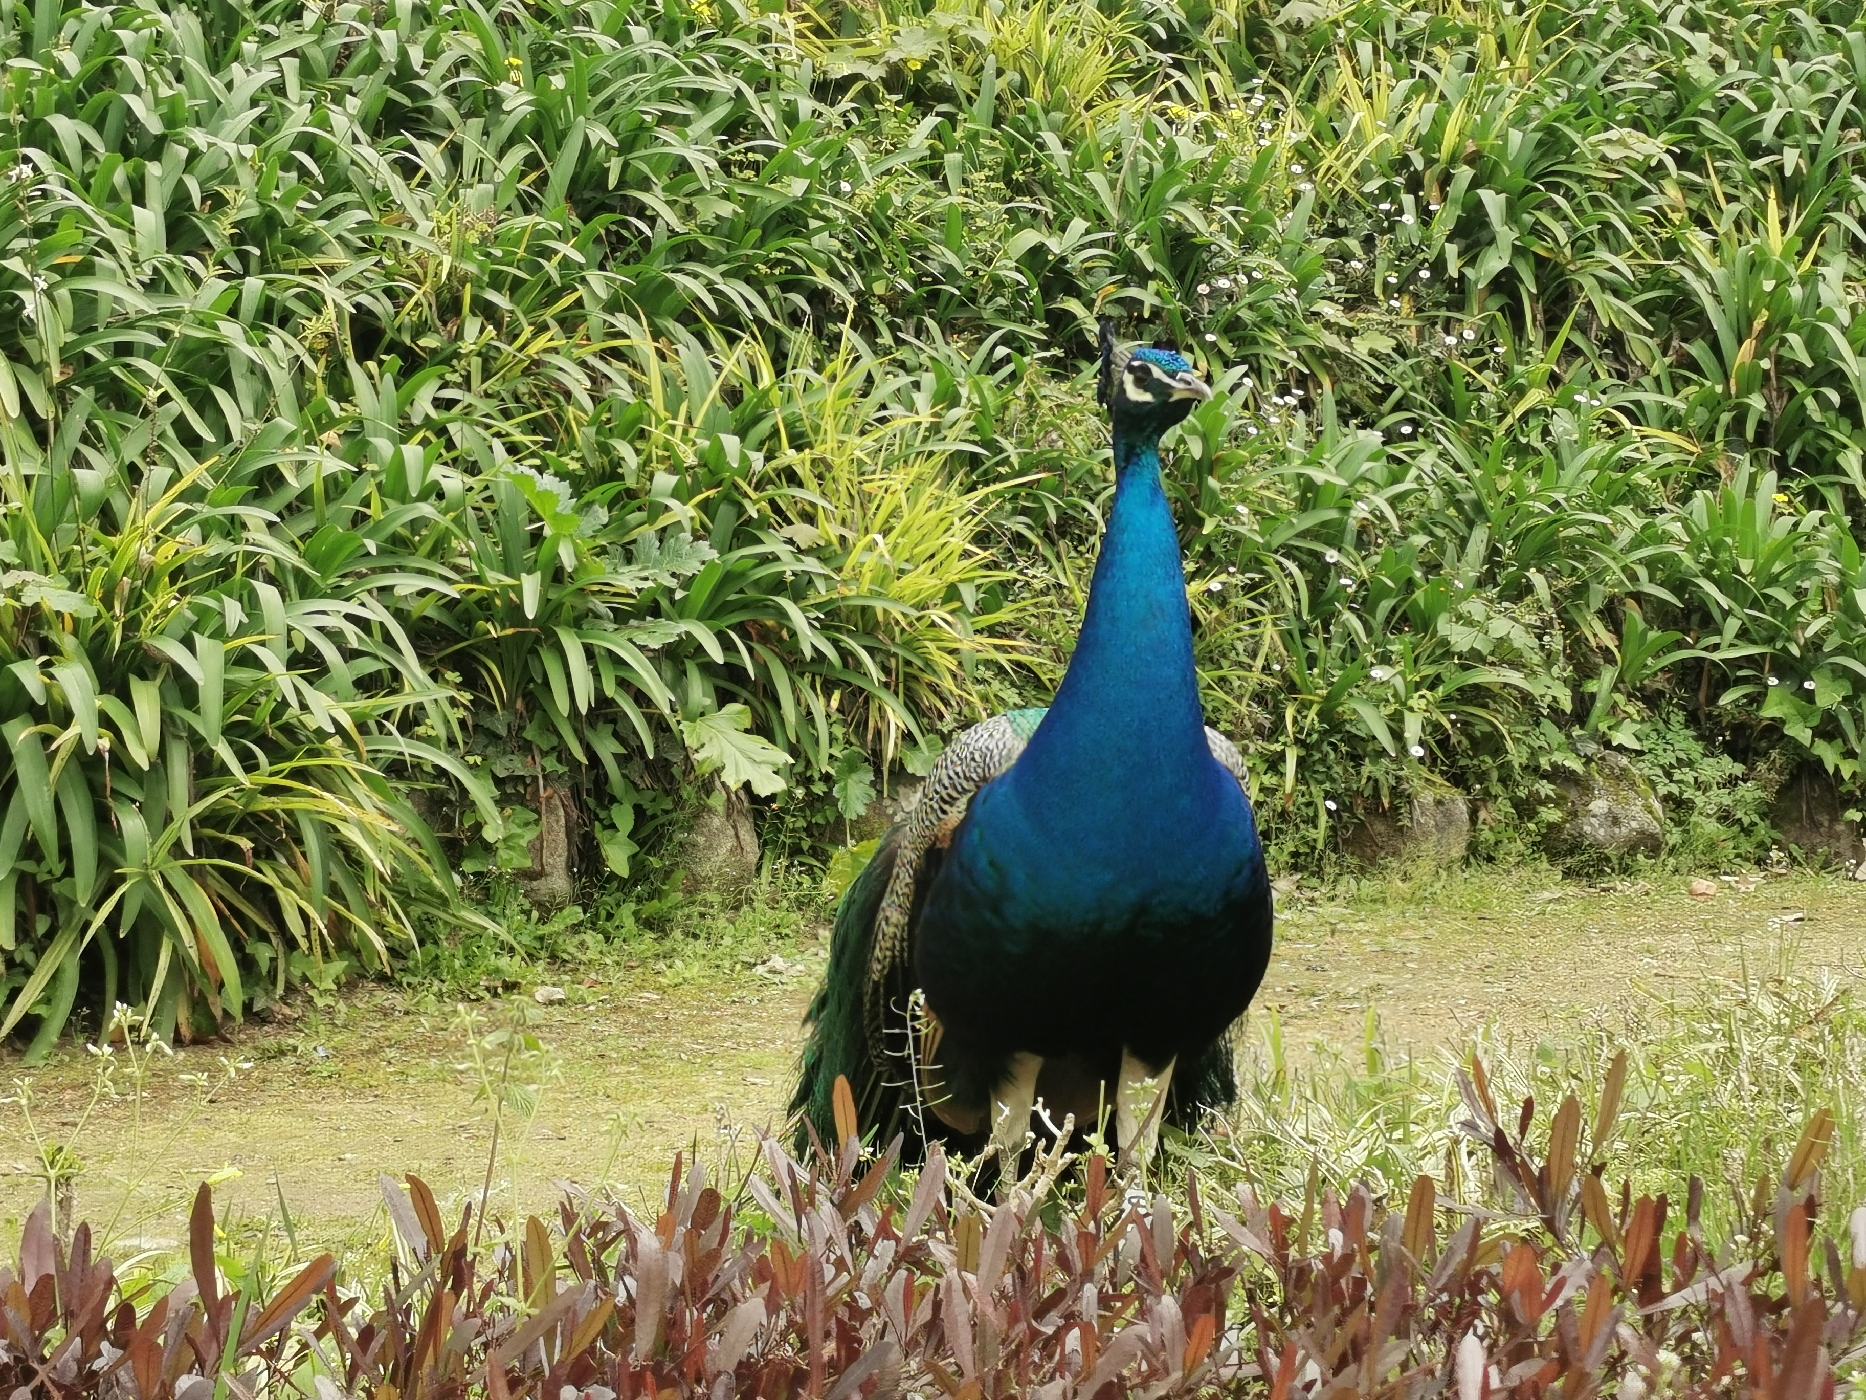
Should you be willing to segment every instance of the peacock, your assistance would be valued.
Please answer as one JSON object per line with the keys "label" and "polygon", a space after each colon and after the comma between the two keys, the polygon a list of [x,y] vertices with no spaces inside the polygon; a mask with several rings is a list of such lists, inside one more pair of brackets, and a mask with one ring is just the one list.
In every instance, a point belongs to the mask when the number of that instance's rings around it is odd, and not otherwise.
{"label": "peacock", "polygon": [[1123,1169],[1144,1168],[1156,1154],[1162,1121],[1186,1129],[1236,1096],[1229,1033],[1264,978],[1272,945],[1273,898],[1238,748],[1203,722],[1181,550],[1162,476],[1161,437],[1213,391],[1170,344],[1120,348],[1103,321],[1098,398],[1111,416],[1116,489],[1076,647],[1050,707],[1006,712],[966,730],[944,751],[913,805],[886,835],[838,907],[825,979],[806,1013],[807,1037],[792,1105],[801,1146],[837,1143],[836,1080],[847,1078],[860,1128],[884,1143],[903,1133],[905,1161],[917,1161],[934,1138],[961,1152],[1020,1151],[1035,1128],[1111,1126]]}

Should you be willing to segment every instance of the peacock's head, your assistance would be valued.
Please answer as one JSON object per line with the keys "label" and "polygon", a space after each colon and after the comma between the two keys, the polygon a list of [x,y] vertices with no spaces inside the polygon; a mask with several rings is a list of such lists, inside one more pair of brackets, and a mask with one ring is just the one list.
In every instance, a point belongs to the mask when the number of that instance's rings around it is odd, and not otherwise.
{"label": "peacock's head", "polygon": [[1121,348],[1115,344],[1111,320],[1101,324],[1102,365],[1097,397],[1102,405],[1109,410],[1118,431],[1125,430],[1159,434],[1184,419],[1194,405],[1212,398],[1212,388],[1198,375],[1191,362],[1168,343],[1162,341],[1150,346]]}

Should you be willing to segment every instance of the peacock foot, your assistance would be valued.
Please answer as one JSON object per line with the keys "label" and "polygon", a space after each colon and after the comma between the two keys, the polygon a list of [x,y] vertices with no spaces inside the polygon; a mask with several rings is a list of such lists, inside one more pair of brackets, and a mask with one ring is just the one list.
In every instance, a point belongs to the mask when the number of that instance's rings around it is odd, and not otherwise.
{"label": "peacock foot", "polygon": [[1170,1059],[1158,1072],[1152,1071],[1130,1051],[1124,1051],[1116,1097],[1116,1125],[1120,1155],[1118,1176],[1126,1184],[1144,1186],[1158,1151],[1160,1133],[1175,1061]]}

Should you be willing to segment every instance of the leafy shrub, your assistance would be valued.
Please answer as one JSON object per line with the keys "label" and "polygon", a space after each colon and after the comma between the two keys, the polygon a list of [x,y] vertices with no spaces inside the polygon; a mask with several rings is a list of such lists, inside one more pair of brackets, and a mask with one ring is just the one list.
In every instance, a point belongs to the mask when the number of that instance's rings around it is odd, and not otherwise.
{"label": "leafy shrub", "polygon": [[1720,1389],[1744,1383],[1772,1395],[1820,1395],[1860,1361],[1866,1264],[1819,1234],[1820,1174],[1832,1120],[1817,1112],[1775,1184],[1764,1179],[1747,1201],[1739,1250],[1714,1248],[1701,1228],[1702,1184],[1694,1181],[1683,1205],[1609,1186],[1595,1149],[1610,1139],[1624,1081],[1619,1062],[1589,1123],[1571,1094],[1539,1128],[1534,1100],[1500,1115],[1481,1060],[1464,1077],[1465,1132],[1494,1164],[1494,1186],[1467,1203],[1421,1175],[1402,1198],[1316,1190],[1288,1208],[1245,1189],[1222,1201],[1190,1182],[1184,1202],[1120,1194],[1097,1155],[1068,1195],[1049,1196],[1039,1168],[994,1208],[974,1200],[937,1154],[915,1182],[893,1185],[891,1153],[865,1160],[854,1140],[810,1171],[771,1141],[735,1201],[676,1159],[662,1203],[645,1214],[577,1195],[563,1201],[555,1231],[534,1217],[504,1245],[476,1249],[470,1214],[450,1233],[426,1185],[384,1183],[401,1257],[373,1308],[339,1286],[333,1261],[323,1255],[265,1300],[222,1284],[209,1190],[198,1193],[191,1228],[192,1277],[161,1297],[127,1296],[81,1224],[67,1243],[53,1236],[44,1207],[28,1221],[15,1268],[0,1271],[0,1381],[64,1395],[183,1396],[220,1382],[236,1393],[556,1396],[568,1386],[586,1395],[885,1395],[916,1389],[975,1396],[1205,1395],[1254,1386],[1290,1396],[1454,1388],[1461,1394],[1595,1393],[1603,1386]]}
{"label": "leafy shrub", "polygon": [[[407,639],[377,596],[319,539],[310,556],[279,520],[291,500],[265,488],[285,457],[274,440],[198,465],[80,398],[48,453],[13,432],[9,474],[0,478],[0,557],[7,586],[0,598],[0,727],[11,759],[0,795],[0,979],[11,1005],[0,1030],[47,995],[40,1042],[59,1029],[78,995],[80,959],[101,968],[101,1003],[151,1000],[165,1035],[184,1034],[277,995],[294,963],[344,959],[382,966],[390,943],[407,934],[410,898],[434,898],[441,857],[383,771],[402,759],[443,754],[393,731],[398,716],[446,717]],[[97,433],[111,450],[93,457],[73,451],[85,433]]]}
{"label": "leafy shrub", "polygon": [[[1531,7],[1152,3],[609,4],[595,9],[513,0],[446,10],[9,0],[0,15],[0,610],[0,726],[53,794],[0,771],[0,980],[12,1022],[55,1028],[70,1000],[174,986],[188,1016],[234,1012],[302,960],[380,961],[402,942],[410,903],[452,898],[409,794],[472,865],[527,861],[526,809],[574,807],[591,863],[623,877],[666,792],[703,778],[811,808],[814,831],[987,706],[1043,699],[1067,645],[1109,485],[1083,364],[1097,311],[1177,334],[1221,369],[1226,392],[1180,432],[1176,478],[1213,717],[1243,740],[1282,850],[1313,860],[1339,818],[1414,788],[1457,784],[1507,809],[1589,740],[1623,744],[1660,715],[1687,715],[1709,763],[1817,765],[1858,798],[1865,731],[1866,319],[1857,311],[1864,167],[1856,5],[1567,1]],[[218,803],[211,849],[151,897],[118,799],[155,773]],[[119,555],[151,519],[192,554]],[[317,623],[274,635],[267,589]],[[111,939],[71,912],[117,900]],[[198,690],[222,647],[220,700]]]}

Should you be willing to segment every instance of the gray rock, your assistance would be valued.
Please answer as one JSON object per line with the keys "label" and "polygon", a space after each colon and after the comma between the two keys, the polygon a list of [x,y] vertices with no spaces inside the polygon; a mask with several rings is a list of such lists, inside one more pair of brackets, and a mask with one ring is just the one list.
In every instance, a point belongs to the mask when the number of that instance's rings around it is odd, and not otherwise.
{"label": "gray rock", "polygon": [[891,778],[886,795],[878,795],[861,816],[851,820],[838,817],[831,823],[829,834],[832,841],[838,845],[851,846],[882,837],[911,807],[916,800],[923,785],[922,780],[911,775],[899,774]]}
{"label": "gray rock", "polygon": [[1563,811],[1550,834],[1550,845],[1559,853],[1616,856],[1659,853],[1663,846],[1665,833],[1663,808],[1650,787],[1623,755],[1603,750],[1588,759],[1585,772],[1556,779]]}
{"label": "gray rock", "polygon": [[1805,766],[1795,772],[1779,791],[1770,816],[1784,844],[1799,851],[1803,858],[1849,870],[1866,862],[1866,846],[1859,824],[1846,818],[1846,803],[1832,779],[1817,767]]}
{"label": "gray rock", "polygon": [[1463,794],[1453,791],[1414,794],[1405,810],[1376,809],[1363,814],[1341,837],[1343,849],[1357,860],[1370,865],[1393,863],[1419,868],[1437,868],[1461,863],[1468,853],[1472,831],[1470,804]]}
{"label": "gray rock", "polygon": [[546,787],[538,795],[539,834],[530,845],[531,867],[517,874],[517,882],[528,900],[540,910],[554,910],[569,904],[575,895],[573,863],[576,816],[569,793],[554,787]]}
{"label": "gray rock", "polygon": [[681,887],[691,894],[742,895],[756,880],[762,854],[745,793],[717,788],[703,805],[699,806],[682,844],[680,864],[684,872]]}

